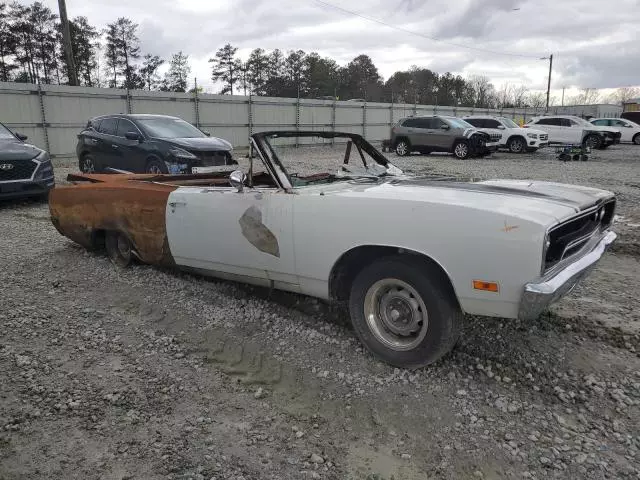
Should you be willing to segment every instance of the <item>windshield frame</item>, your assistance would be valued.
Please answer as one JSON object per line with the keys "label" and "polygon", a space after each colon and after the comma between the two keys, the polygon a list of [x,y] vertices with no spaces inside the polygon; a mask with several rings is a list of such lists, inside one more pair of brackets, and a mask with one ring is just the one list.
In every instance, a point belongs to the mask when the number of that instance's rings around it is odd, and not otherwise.
{"label": "windshield frame", "polygon": [[[157,138],[166,140],[170,140],[182,138],[206,138],[207,136],[199,129],[190,123],[180,118],[174,117],[150,117],[146,118],[138,118],[134,119],[134,124],[144,132],[149,138]],[[198,132],[200,134],[196,136],[177,136],[169,137],[156,135],[145,123],[148,122],[158,122],[156,121],[170,122],[176,124],[185,124],[192,128],[194,132]]]}
{"label": "windshield frame", "polygon": [[[7,140],[11,139],[16,140],[17,138],[13,132],[7,127],[4,124],[0,123],[0,140]],[[8,134],[8,136],[4,136],[5,130]]]}
{"label": "windshield frame", "polygon": [[[504,126],[508,128],[522,128],[516,122],[511,119],[507,117],[498,117],[498,119],[503,125]],[[513,126],[510,125],[513,124]]]}
{"label": "windshield frame", "polygon": [[[352,153],[357,159],[363,151],[372,160],[383,167],[394,175],[402,175],[403,171],[394,165],[372,145],[364,139],[361,135],[343,132],[303,131],[267,131],[253,134],[251,138],[252,147],[256,149],[263,163],[278,185],[285,190],[290,192],[302,186],[295,186],[291,176],[283,164],[274,148],[269,141],[270,138],[281,138],[314,137],[327,139],[348,138],[356,148],[357,152]],[[353,180],[348,175],[336,180]],[[313,186],[312,183],[306,186]]]}
{"label": "windshield frame", "polygon": [[[478,128],[474,126],[463,119],[458,117],[441,117],[444,121],[448,123],[451,127],[456,128],[462,128],[469,129],[467,128],[476,129]],[[455,123],[461,122],[460,126]]]}

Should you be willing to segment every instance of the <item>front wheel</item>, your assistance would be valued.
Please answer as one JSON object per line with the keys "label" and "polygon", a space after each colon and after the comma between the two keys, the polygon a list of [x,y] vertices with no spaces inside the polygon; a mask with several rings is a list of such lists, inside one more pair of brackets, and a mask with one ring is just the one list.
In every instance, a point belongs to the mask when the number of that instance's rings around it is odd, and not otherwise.
{"label": "front wheel", "polygon": [[435,362],[452,349],[460,335],[464,316],[450,290],[436,274],[432,274],[426,266],[419,268],[415,262],[399,256],[378,260],[361,271],[353,281],[349,302],[351,320],[358,338],[375,357],[394,366],[405,368],[417,368]]}
{"label": "front wheel", "polygon": [[145,170],[146,173],[153,174],[165,174],[169,172],[165,164],[159,160],[155,159],[150,159],[147,163]]}
{"label": "front wheel", "polygon": [[602,143],[602,139],[597,135],[590,135],[588,136],[587,136],[584,142],[585,146],[589,147],[592,149],[596,149],[601,148]]}
{"label": "front wheel", "polygon": [[509,140],[508,144],[508,148],[511,153],[521,153],[525,150],[526,146],[526,145],[525,141],[521,138],[517,137]]}
{"label": "front wheel", "polygon": [[635,135],[632,140],[635,145],[640,145],[640,133],[639,133]]}
{"label": "front wheel", "polygon": [[80,160],[79,164],[79,168],[82,173],[94,173],[97,171],[96,168],[95,161],[94,157],[90,154],[84,154]]}
{"label": "front wheel", "polygon": [[469,157],[470,153],[469,144],[465,141],[459,141],[457,142],[456,142],[453,148],[453,152],[456,158],[461,159],[465,159]]}

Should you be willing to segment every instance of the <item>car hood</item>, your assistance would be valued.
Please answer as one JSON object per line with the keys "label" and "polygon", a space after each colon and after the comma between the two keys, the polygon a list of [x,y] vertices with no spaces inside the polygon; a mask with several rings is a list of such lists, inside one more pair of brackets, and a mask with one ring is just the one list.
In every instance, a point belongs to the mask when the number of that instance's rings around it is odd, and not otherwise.
{"label": "car hood", "polygon": [[539,129],[531,128],[513,128],[512,130],[521,132],[525,134],[527,133],[531,133],[541,135],[541,134],[546,136],[547,132]]}
{"label": "car hood", "polygon": [[172,144],[189,150],[208,151],[228,151],[232,150],[232,145],[225,140],[215,137],[199,137],[197,138],[182,138],[162,139],[158,139],[168,144]]}
{"label": "car hood", "polygon": [[324,195],[340,195],[348,197],[363,197],[403,202],[432,203],[489,211],[508,216],[522,218],[547,227],[571,217],[578,212],[614,196],[611,192],[588,187],[540,181],[518,180],[458,181],[448,179],[440,180],[429,177],[396,177],[383,180],[375,184],[365,184],[354,182],[341,182],[310,189],[321,190]]}
{"label": "car hood", "polygon": [[24,143],[18,140],[10,140],[0,140],[0,161],[9,160],[29,160],[34,158],[43,151],[33,145]]}

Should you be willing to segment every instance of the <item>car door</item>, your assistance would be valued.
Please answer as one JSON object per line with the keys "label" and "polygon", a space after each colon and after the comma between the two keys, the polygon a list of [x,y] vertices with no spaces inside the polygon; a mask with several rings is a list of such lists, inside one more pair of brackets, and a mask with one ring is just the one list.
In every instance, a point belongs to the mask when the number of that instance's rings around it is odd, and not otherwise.
{"label": "car door", "polygon": [[570,119],[565,118],[561,118],[561,129],[562,135],[564,139],[563,143],[579,144],[582,142],[583,134],[585,128],[581,125],[574,121]]}
{"label": "car door", "polygon": [[100,123],[97,137],[96,135],[97,142],[95,146],[95,157],[97,168],[102,170],[109,167],[114,167],[116,160],[115,149],[112,148],[113,142],[116,134],[118,118],[116,117],[105,117]]}
{"label": "car door", "polygon": [[[485,127],[482,130],[488,133],[492,136],[492,142],[498,141],[500,143],[506,143],[507,138],[504,138],[505,134],[505,128],[498,120],[494,119],[485,119],[484,122]],[[495,140],[499,134],[499,140]]]}
{"label": "car door", "polygon": [[403,123],[403,129],[409,141],[412,146],[423,146],[423,140],[421,133],[417,128],[418,120],[417,118],[407,118]]}
{"label": "car door", "polygon": [[614,119],[609,120],[611,126],[621,131],[621,142],[632,142],[635,134],[638,133],[637,129],[633,128],[633,125],[623,120]]}
{"label": "car door", "polygon": [[231,187],[181,187],[170,194],[166,212],[167,237],[172,255],[178,265],[189,267],[222,277],[295,291],[299,283],[296,275],[293,240],[293,202],[296,196],[275,188],[245,188],[241,191]]}
{"label": "car door", "polygon": [[453,127],[438,117],[434,117],[429,119],[428,118],[429,133],[431,140],[432,146],[442,151],[449,151],[452,146],[452,140],[453,136],[451,131]]}
{"label": "car door", "polygon": [[114,160],[113,167],[119,169],[139,173],[144,173],[144,153],[141,148],[139,140],[131,140],[126,138],[127,132],[132,132],[142,136],[139,130],[130,120],[123,118],[119,118],[115,137],[112,140],[111,148],[113,149],[113,156]]}
{"label": "car door", "polygon": [[550,143],[564,143],[563,136],[561,130],[560,124],[560,120],[556,118],[540,118],[536,123],[532,124],[535,128],[542,130],[548,133]]}

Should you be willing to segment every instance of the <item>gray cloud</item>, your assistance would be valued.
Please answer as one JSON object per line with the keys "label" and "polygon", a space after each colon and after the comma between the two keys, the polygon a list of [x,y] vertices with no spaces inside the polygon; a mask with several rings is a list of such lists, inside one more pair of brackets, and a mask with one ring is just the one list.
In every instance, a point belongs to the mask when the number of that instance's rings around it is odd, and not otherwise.
{"label": "gray cloud", "polygon": [[[405,69],[414,64],[441,72],[448,71],[463,74],[486,74],[497,84],[505,82],[520,83],[539,89],[546,88],[546,63],[537,59],[548,52],[554,52],[553,86],[612,87],[640,83],[639,49],[636,37],[639,0],[616,0],[615,4],[581,0],[493,0],[452,2],[448,0],[364,0],[348,3],[337,0],[325,0],[333,4],[427,36],[439,38],[440,42],[402,32],[323,6],[314,1],[282,0],[276,3],[263,0],[140,0],[126,3],[95,0],[89,3],[78,0],[66,0],[69,16],[85,15],[99,28],[121,16],[130,17],[140,25],[139,34],[143,51],[167,57],[180,50],[191,55],[193,72],[200,78],[207,78],[209,71],[207,60],[227,41],[244,51],[254,48],[315,51],[334,58],[343,65],[361,52],[370,55],[384,76],[388,78],[396,69]],[[462,44],[480,49],[521,54],[528,59],[462,48],[451,44]],[[53,11],[57,11],[57,0],[43,0]]]}

